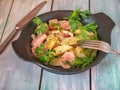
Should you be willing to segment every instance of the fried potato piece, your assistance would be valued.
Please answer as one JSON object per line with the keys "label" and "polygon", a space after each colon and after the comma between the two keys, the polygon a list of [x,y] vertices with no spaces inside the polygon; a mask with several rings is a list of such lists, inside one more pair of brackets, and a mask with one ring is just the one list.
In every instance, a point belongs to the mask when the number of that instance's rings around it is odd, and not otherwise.
{"label": "fried potato piece", "polygon": [[47,49],[51,50],[55,45],[58,39],[57,37],[54,37],[52,38],[48,41],[46,42],[45,47]]}
{"label": "fried potato piece", "polygon": [[79,46],[78,45],[75,49],[75,52],[76,56],[81,57],[86,57],[86,53],[85,55],[84,49]]}
{"label": "fried potato piece", "polygon": [[60,59],[62,59],[58,57],[58,58],[53,59],[50,63],[50,65],[55,66],[61,66],[60,63]]}
{"label": "fried potato piece", "polygon": [[54,49],[55,52],[52,54],[55,56],[57,56],[64,53],[65,52],[73,48],[72,46],[66,45],[61,45],[63,46],[59,46],[55,48]]}
{"label": "fried potato piece", "polygon": [[63,44],[68,45],[72,45],[76,44],[79,39],[78,37],[72,37],[68,38],[65,38],[65,39],[61,41],[61,45],[65,45]]}

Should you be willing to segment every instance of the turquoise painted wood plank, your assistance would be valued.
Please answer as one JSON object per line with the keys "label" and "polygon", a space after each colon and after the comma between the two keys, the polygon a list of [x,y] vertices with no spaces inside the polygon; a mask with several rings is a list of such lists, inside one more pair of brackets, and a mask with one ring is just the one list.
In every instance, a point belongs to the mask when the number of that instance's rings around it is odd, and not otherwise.
{"label": "turquoise painted wood plank", "polygon": [[34,64],[29,63],[21,60],[14,52],[11,46],[12,45],[10,45],[7,50],[8,51],[6,51],[1,55],[0,56],[0,90],[38,90],[40,77],[41,69],[37,66]]}
{"label": "turquoise painted wood plank", "polygon": [[[120,57],[114,56],[116,55],[108,54],[99,65],[98,65],[93,68],[92,69],[92,90],[120,90],[120,74],[119,76],[120,70]],[[112,41],[111,45],[113,49],[120,51],[120,40],[119,42],[120,36],[120,17],[119,19],[120,13],[120,0],[109,0],[111,1],[105,0],[91,0],[91,9],[93,13],[102,12],[103,12],[109,16],[115,21],[116,25],[114,29],[112,30],[111,37],[111,43]]]}
{"label": "turquoise painted wood plank", "polygon": [[[12,46],[10,44],[5,51],[5,52],[0,55],[0,90],[38,90],[39,86],[40,76],[41,72],[41,68],[34,64],[27,62],[24,61],[17,56],[13,50]],[[10,15],[8,21],[7,26],[6,26],[4,35],[3,40],[13,29],[15,24],[34,7],[38,4],[44,0],[14,0],[14,1]],[[51,2],[53,2],[49,0],[47,4],[43,9],[45,9],[39,12],[39,13],[43,13],[44,11],[48,11],[50,10]]]}
{"label": "turquoise painted wood plank", "polygon": [[[40,90],[89,90],[90,87],[89,82],[89,70],[80,74],[70,75],[60,75],[51,73],[44,70],[43,69],[43,74],[41,86]],[[75,0],[73,3],[73,0],[54,0],[53,6],[53,10],[72,10],[77,8],[88,9],[88,0]]]}
{"label": "turquoise painted wood plank", "polygon": [[3,30],[6,23],[7,18],[11,8],[13,0],[0,0],[0,40],[1,42],[2,34],[4,30]]}

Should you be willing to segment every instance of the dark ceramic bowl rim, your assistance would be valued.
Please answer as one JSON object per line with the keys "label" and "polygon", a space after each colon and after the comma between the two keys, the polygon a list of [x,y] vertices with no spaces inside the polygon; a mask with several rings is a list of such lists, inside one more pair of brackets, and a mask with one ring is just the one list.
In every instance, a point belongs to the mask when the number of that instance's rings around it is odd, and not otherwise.
{"label": "dark ceramic bowl rim", "polygon": [[[80,66],[80,68],[78,68],[64,69],[60,67],[57,67],[45,65],[34,59],[35,58],[29,59],[27,58],[22,55],[21,56],[21,52],[17,50],[19,41],[20,41],[22,33],[21,33],[20,37],[15,41],[12,43],[13,48],[17,55],[25,61],[31,62],[39,66],[44,69],[54,73],[61,74],[73,74],[80,73],[87,70],[92,67],[98,64],[106,55],[106,53],[98,51],[100,52],[97,53],[101,53],[101,54],[98,59],[100,59],[96,61],[96,60],[91,63],[86,67],[85,68],[83,71]],[[51,16],[54,15],[52,16],[57,15],[57,13],[58,13],[64,16],[64,13],[66,13],[66,14],[71,12],[71,10],[56,10],[58,11],[47,12],[43,14],[37,16],[43,19],[49,18],[50,19],[54,18]],[[100,16],[104,18],[108,18],[105,20],[108,20],[108,24],[112,25],[110,28],[110,33],[108,33],[111,34],[111,31],[115,24],[114,23],[108,16],[103,13],[98,13],[90,15],[91,20],[93,21]],[[30,28],[28,26],[32,25],[32,23],[33,25],[32,20],[22,29],[25,29],[21,32],[25,32],[26,28]],[[107,42],[111,43],[109,42],[111,42],[110,40],[110,34],[109,36],[109,38]],[[86,23],[86,21],[88,22],[90,21],[87,21],[87,19],[83,21],[83,22],[85,21]],[[100,23],[98,22],[96,21],[96,23]],[[56,16],[57,17],[60,15]],[[47,20],[42,20],[45,21]]]}

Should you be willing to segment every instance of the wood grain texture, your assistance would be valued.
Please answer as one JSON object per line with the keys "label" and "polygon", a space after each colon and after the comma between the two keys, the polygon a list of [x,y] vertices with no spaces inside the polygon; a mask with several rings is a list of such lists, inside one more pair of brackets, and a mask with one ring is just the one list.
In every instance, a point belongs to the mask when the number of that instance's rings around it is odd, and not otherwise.
{"label": "wood grain texture", "polygon": [[53,10],[72,10],[80,8],[84,10],[84,9],[88,9],[89,5],[88,7],[88,0],[74,0],[76,1],[70,0],[54,0],[53,6]]}
{"label": "wood grain texture", "polygon": [[11,44],[6,51],[0,56],[0,90],[38,90],[40,77],[40,69],[39,67],[35,65],[21,60],[14,52],[11,46]]}
{"label": "wood grain texture", "polygon": [[[0,0],[0,41],[1,41],[3,30],[4,32],[4,28],[9,14],[12,4],[13,0]],[[7,6],[6,4],[7,2]]]}
{"label": "wood grain texture", "polygon": [[[80,74],[70,75],[61,75],[55,74],[45,71],[43,71],[43,74],[41,86],[40,90],[89,90],[90,87],[89,82],[89,70]],[[78,9],[76,8],[88,9],[88,2],[87,0],[83,1],[85,0],[75,0],[73,3],[73,0],[54,0],[53,5],[53,10],[69,10]]]}
{"label": "wood grain texture", "polygon": [[[9,34],[14,28],[14,27],[19,20],[23,18],[26,14],[30,12],[30,10],[31,10],[41,2],[45,0],[19,0],[21,1],[14,0],[15,5],[14,3],[12,9],[12,10],[10,14],[10,16],[7,22],[7,25],[5,29],[1,43],[2,43]],[[44,6],[38,14],[39,14],[49,11],[51,6],[51,0],[48,0],[46,6]]]}
{"label": "wood grain texture", "polygon": [[[5,52],[0,55],[0,90],[38,90],[39,86],[40,75],[41,73],[41,68],[37,66],[34,64],[27,62],[24,61],[17,56],[13,50],[12,46],[10,45],[5,51]],[[5,29],[5,31],[2,39],[4,40],[10,32],[11,31],[12,31],[16,23],[25,15],[34,7],[38,4],[44,0],[14,0],[14,1],[10,15],[8,20],[7,25]],[[50,10],[51,2],[50,0],[49,0],[47,4],[39,13],[42,13],[46,11]],[[7,4],[6,2],[5,5]]]}
{"label": "wood grain texture", "polygon": [[[92,90],[120,90],[120,74],[119,76],[120,70],[120,58],[114,55],[110,54],[108,54],[99,65],[98,65],[93,68],[92,69]],[[103,12],[113,19],[116,24],[116,25],[112,31],[111,35],[111,39],[112,45],[111,45],[113,49],[120,51],[120,41],[119,43],[120,35],[120,17],[119,19],[120,13],[120,0],[109,0],[111,1],[105,0],[91,0],[91,9],[93,13],[102,12]]]}
{"label": "wood grain texture", "polygon": [[89,75],[88,71],[85,72],[80,74],[70,75],[63,75],[55,74],[45,71],[44,71],[42,79],[41,89],[39,90],[89,90],[89,76],[87,75]]}

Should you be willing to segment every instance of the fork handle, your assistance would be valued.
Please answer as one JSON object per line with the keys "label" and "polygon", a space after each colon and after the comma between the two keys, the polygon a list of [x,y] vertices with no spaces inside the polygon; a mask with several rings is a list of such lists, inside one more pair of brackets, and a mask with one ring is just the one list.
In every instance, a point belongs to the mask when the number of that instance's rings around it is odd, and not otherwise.
{"label": "fork handle", "polygon": [[116,55],[120,57],[120,52],[119,52],[112,50],[111,49],[111,53]]}

